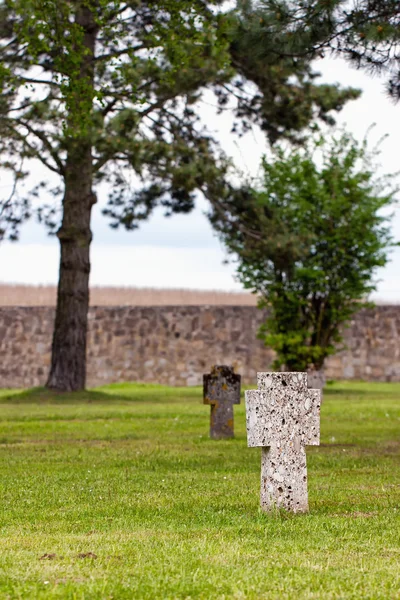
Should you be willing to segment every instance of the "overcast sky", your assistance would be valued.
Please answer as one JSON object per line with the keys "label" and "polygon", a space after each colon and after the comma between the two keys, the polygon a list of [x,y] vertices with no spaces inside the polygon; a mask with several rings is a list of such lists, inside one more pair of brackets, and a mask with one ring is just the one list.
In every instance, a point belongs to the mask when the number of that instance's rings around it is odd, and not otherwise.
{"label": "overcast sky", "polygon": [[[91,285],[99,285],[240,290],[242,285],[235,281],[233,266],[222,264],[226,257],[222,247],[212,230],[204,213],[208,206],[200,199],[196,209],[189,215],[176,215],[167,219],[158,210],[138,231],[128,232],[109,228],[107,219],[100,214],[107,198],[107,189],[103,187],[99,189],[99,201],[94,210],[92,226],[94,237],[91,253],[92,266]],[[371,143],[375,142],[385,133],[390,137],[384,142],[380,159],[382,174],[400,170],[400,154],[398,150],[400,135],[400,105],[396,106],[385,94],[383,80],[369,77],[363,72],[351,68],[342,60],[325,59],[317,65],[322,74],[321,81],[359,87],[364,91],[361,99],[349,103],[337,119],[361,141],[372,122],[377,124],[371,135]],[[58,274],[58,240],[48,237],[43,227],[31,222],[24,226],[20,241],[16,243],[3,242],[0,246],[0,282],[40,284],[56,283]],[[203,115],[208,127],[216,132],[224,150],[233,157],[240,168],[252,174],[257,173],[262,155],[266,149],[263,135],[256,129],[240,140],[230,133],[231,119],[228,115],[216,116],[215,109],[209,104],[204,104]],[[375,298],[386,301],[400,301],[400,249],[393,252],[391,263],[377,274],[380,281]],[[393,231],[400,241],[400,209],[393,220]],[[3,177],[0,181],[0,194],[6,195],[9,182]]]}

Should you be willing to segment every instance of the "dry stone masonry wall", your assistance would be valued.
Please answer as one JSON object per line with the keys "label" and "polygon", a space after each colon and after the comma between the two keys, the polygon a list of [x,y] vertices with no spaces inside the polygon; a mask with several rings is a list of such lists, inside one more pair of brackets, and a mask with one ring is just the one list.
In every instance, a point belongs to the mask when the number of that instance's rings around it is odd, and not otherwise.
{"label": "dry stone masonry wall", "polygon": [[[255,384],[257,371],[269,371],[274,354],[255,337],[264,315],[256,307],[240,306],[158,306],[154,307],[92,307],[89,314],[88,355],[88,387],[121,381],[155,382],[171,385],[201,385],[203,375],[215,364],[233,365],[245,384]],[[328,360],[326,372],[327,379],[361,379],[383,381],[400,381],[400,306],[379,306],[374,309],[360,311],[345,332],[346,350]],[[54,309],[46,307],[0,307],[0,387],[26,387],[44,385],[49,367]]]}

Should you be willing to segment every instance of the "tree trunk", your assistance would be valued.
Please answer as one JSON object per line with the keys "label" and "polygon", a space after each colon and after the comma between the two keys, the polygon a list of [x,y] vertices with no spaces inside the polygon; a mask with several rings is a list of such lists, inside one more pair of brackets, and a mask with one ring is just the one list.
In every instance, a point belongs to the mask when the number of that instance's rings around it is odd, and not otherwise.
{"label": "tree trunk", "polygon": [[65,191],[63,201],[63,217],[61,227],[57,233],[61,250],[56,313],[52,346],[51,368],[46,387],[62,392],[77,391],[85,389],[86,371],[86,345],[89,299],[90,245],[92,238],[90,226],[92,205],[96,202],[96,197],[92,190],[93,177],[92,172],[92,147],[90,130],[87,126],[92,113],[92,103],[94,83],[94,70],[93,61],[96,37],[96,27],[92,11],[86,6],[77,8],[76,21],[84,29],[83,48],[80,57],[81,64],[75,87],[75,94],[69,108],[67,139],[67,156],[65,170]]}
{"label": "tree trunk", "polygon": [[85,388],[86,374],[86,344],[89,301],[90,247],[92,236],[90,228],[91,209],[96,199],[91,190],[91,174],[85,166],[79,172],[71,173],[71,181],[67,177],[62,225],[57,234],[60,241],[60,265],[56,313],[52,346],[52,357],[50,374],[46,386],[58,391],[77,391]]}

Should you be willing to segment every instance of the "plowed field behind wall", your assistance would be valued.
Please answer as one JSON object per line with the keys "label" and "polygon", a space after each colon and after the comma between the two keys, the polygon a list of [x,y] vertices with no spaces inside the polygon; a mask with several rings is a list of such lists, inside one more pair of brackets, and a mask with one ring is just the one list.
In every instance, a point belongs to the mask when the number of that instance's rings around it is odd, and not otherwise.
{"label": "plowed field behind wall", "polygon": [[[248,305],[253,306],[257,304],[256,296],[246,292],[232,292],[177,289],[135,288],[123,287],[92,287],[90,294],[90,305],[95,306],[145,306],[168,305]],[[0,306],[55,306],[56,300],[56,286],[36,286],[0,284]]]}

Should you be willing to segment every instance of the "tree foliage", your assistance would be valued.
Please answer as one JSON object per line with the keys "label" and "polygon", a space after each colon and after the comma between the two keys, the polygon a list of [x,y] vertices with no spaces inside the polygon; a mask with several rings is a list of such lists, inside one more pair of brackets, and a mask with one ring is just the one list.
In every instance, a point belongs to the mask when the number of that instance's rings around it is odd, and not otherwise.
{"label": "tree foliage", "polygon": [[311,365],[320,370],[326,357],[335,352],[342,339],[340,327],[357,311],[367,305],[366,298],[375,288],[374,277],[376,269],[385,265],[389,248],[394,244],[389,226],[389,217],[382,211],[392,204],[397,190],[391,177],[376,180],[375,166],[365,141],[360,145],[346,133],[328,140],[319,139],[301,149],[286,151],[279,145],[275,150],[273,159],[263,161],[263,181],[257,189],[250,185],[227,198],[210,217],[229,251],[237,255],[239,279],[244,287],[261,296],[260,307],[268,309],[268,317],[260,332],[266,344],[277,351],[276,367],[284,366],[290,370],[307,370]]}
{"label": "tree foliage", "polygon": [[[210,136],[202,131],[195,106],[205,85],[214,88],[222,111],[231,98],[235,99],[236,131],[246,131],[255,123],[260,125],[272,143],[283,137],[298,140],[305,127],[318,118],[333,124],[332,111],[340,110],[347,100],[358,97],[358,90],[318,84],[308,59],[277,58],[274,48],[262,46],[265,57],[261,60],[251,51],[254,18],[245,11],[240,15],[234,12],[216,17],[210,7],[222,4],[221,0],[206,3],[194,0],[177,3],[166,0],[151,3],[98,0],[85,4],[94,11],[97,53],[93,58],[93,86],[82,72],[81,62],[88,50],[84,45],[84,28],[77,21],[77,3],[66,0],[8,0],[0,3],[0,37],[5,41],[0,50],[2,69],[2,109],[0,113],[0,126],[4,134],[0,143],[0,156],[5,157],[0,166],[14,167],[14,173],[18,172],[20,159],[35,159],[64,180],[68,145],[73,139],[88,138],[93,149],[93,185],[106,181],[112,189],[105,214],[111,217],[113,224],[135,229],[159,203],[171,212],[187,212],[194,207],[194,190],[216,176],[216,147]],[[33,198],[47,188],[57,199],[50,206],[40,206],[38,217],[53,229],[59,225],[63,186],[51,187],[44,180],[33,189]],[[125,169],[131,169],[142,183],[133,187]],[[246,89],[246,81],[256,85],[252,90]]]}
{"label": "tree foliage", "polygon": [[257,3],[246,0],[239,2],[240,10],[224,17],[229,22],[230,42],[229,50],[235,77],[229,82],[215,88],[222,107],[232,99],[236,99],[234,130],[240,134],[246,131],[255,123],[265,132],[271,144],[284,137],[294,143],[302,142],[305,129],[311,125],[315,127],[319,121],[334,125],[334,111],[340,111],[347,101],[358,98],[361,92],[353,88],[342,88],[337,85],[322,84],[318,81],[319,73],[315,70],[310,55],[297,56],[287,55],[279,50],[286,46],[286,33],[277,31],[274,36],[264,34],[275,24],[275,14],[268,14],[257,7]]}
{"label": "tree foliage", "polygon": [[[193,207],[193,177],[187,177],[188,166],[201,168],[211,151],[212,141],[208,135],[203,135],[193,108],[200,86],[224,77],[227,64],[226,43],[217,35],[215,19],[209,7],[222,3],[216,0],[206,3],[195,0],[187,0],[177,4],[168,0],[146,3],[131,0],[127,2],[96,0],[89,2],[73,2],[69,0],[7,0],[1,4],[1,37],[5,42],[0,50],[3,65],[1,127],[3,132],[0,151],[10,167],[12,160],[16,171],[21,159],[35,159],[64,180],[68,150],[74,139],[86,139],[92,147],[94,185],[106,180],[112,189],[108,214],[120,218],[127,227],[133,227],[150,213],[157,199],[169,209],[186,212]],[[82,71],[82,64],[90,56],[84,38],[89,33],[78,19],[84,8],[94,15],[91,27],[95,33],[96,53],[90,60],[93,79]],[[58,201],[46,211],[43,207],[40,213],[49,225],[58,226],[60,205]],[[124,171],[130,167],[144,184],[138,195],[133,191]],[[63,186],[51,189],[59,199],[64,191]],[[43,181],[38,189],[43,190],[47,184]]]}
{"label": "tree foliage", "polygon": [[[0,242],[4,240],[16,241],[18,239],[20,227],[30,216],[30,209],[28,199],[19,193],[18,186],[21,180],[25,178],[26,174],[22,169],[22,161],[20,165],[20,170],[15,169],[15,165],[11,165],[11,169],[14,179],[11,185],[11,191],[0,196]],[[8,165],[6,161],[4,161],[3,168],[5,173]]]}
{"label": "tree foliage", "polygon": [[381,73],[386,76],[388,93],[396,100],[400,100],[400,5],[398,0],[303,0],[299,2],[288,0],[262,0],[254,3],[261,14],[265,15],[264,25],[260,24],[259,35],[270,42],[279,38],[283,43],[276,49],[279,54],[289,57],[324,56],[327,50],[345,58],[358,68],[364,68],[372,74]]}

